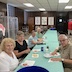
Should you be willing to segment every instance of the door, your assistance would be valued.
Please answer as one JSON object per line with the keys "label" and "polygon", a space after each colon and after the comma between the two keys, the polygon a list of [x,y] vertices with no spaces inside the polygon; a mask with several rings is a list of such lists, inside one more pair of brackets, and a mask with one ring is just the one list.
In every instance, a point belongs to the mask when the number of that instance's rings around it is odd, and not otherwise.
{"label": "door", "polygon": [[57,18],[56,22],[57,20],[56,25],[57,31],[60,33],[65,33],[66,35],[67,31],[67,20],[66,16],[64,17],[57,17]]}
{"label": "door", "polygon": [[67,27],[69,16],[68,12],[57,12],[56,21],[56,28],[59,33],[67,34],[68,26]]}
{"label": "door", "polygon": [[29,32],[30,34],[33,29],[34,31],[34,17],[29,17],[28,20]]}

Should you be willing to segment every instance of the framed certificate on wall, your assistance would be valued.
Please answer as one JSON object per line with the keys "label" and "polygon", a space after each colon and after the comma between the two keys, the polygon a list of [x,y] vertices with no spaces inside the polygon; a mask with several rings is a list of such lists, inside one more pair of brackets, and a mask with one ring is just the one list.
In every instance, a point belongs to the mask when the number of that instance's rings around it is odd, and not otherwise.
{"label": "framed certificate on wall", "polygon": [[47,17],[42,17],[42,25],[47,25]]}
{"label": "framed certificate on wall", "polygon": [[35,25],[40,25],[40,17],[35,17]]}
{"label": "framed certificate on wall", "polygon": [[54,25],[54,17],[48,17],[48,25]]}

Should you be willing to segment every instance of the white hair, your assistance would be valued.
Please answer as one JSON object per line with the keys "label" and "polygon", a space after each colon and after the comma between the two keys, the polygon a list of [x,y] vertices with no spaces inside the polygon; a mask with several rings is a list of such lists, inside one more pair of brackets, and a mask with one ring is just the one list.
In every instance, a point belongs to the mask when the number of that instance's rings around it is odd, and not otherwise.
{"label": "white hair", "polygon": [[60,38],[68,39],[68,37],[64,34],[60,34],[59,37]]}
{"label": "white hair", "polygon": [[38,26],[37,31],[41,31],[41,28],[39,27]]}

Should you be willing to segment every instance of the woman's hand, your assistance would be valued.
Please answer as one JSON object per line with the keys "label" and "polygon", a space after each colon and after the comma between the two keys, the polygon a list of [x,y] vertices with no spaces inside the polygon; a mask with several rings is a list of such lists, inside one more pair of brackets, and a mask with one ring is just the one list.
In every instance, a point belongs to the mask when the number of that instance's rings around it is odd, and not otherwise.
{"label": "woman's hand", "polygon": [[29,53],[30,51],[29,47],[28,49],[24,50],[26,52],[24,53]]}

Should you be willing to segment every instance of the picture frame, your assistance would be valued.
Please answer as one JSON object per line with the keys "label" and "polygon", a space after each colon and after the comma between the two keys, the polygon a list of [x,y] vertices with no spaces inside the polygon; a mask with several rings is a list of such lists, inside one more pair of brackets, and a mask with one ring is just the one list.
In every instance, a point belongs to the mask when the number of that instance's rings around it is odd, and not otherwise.
{"label": "picture frame", "polygon": [[42,25],[47,25],[47,17],[42,17]]}
{"label": "picture frame", "polygon": [[54,25],[54,17],[48,17],[48,25]]}
{"label": "picture frame", "polygon": [[35,25],[40,25],[40,17],[35,17]]}

